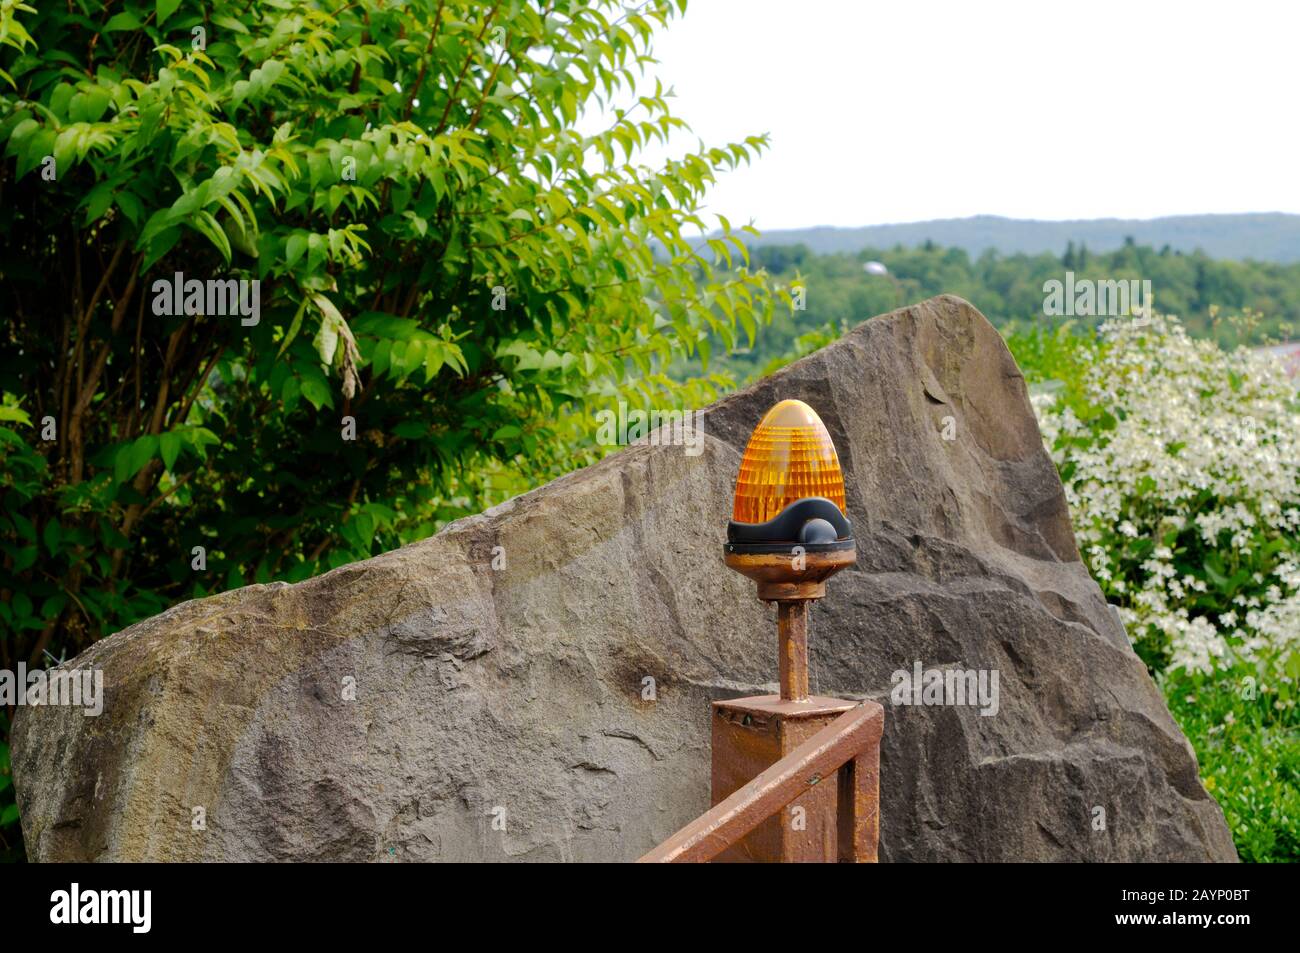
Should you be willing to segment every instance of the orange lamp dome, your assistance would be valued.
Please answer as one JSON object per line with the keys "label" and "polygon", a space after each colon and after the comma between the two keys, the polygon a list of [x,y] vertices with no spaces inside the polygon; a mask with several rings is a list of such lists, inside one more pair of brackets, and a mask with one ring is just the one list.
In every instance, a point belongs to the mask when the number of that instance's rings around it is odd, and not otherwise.
{"label": "orange lamp dome", "polygon": [[803,498],[822,497],[830,500],[846,515],[844,480],[837,454],[828,431],[817,413],[805,402],[790,399],[781,401],[771,408],[752,433],[742,459],[734,495],[733,522],[750,524],[765,523],[778,515],[790,504]]}

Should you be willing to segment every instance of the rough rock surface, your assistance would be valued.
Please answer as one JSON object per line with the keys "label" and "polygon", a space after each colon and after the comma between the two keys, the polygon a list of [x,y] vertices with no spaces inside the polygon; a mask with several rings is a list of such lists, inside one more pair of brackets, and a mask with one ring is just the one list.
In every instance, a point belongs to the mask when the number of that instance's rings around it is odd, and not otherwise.
{"label": "rough rock surface", "polygon": [[[706,410],[704,453],[691,457],[679,446],[635,446],[413,545],[296,585],[254,586],[178,606],[99,643],[70,664],[103,667],[108,703],[98,719],[63,708],[21,708],[14,735],[14,772],[28,851],[33,860],[631,860],[708,807],[708,701],[773,689],[776,670],[774,619],[746,580],[722,566],[721,543],[740,455],[751,428],[776,399],[800,397],[818,409],[839,448],[859,550],[858,566],[837,576],[813,614],[812,671],[815,692],[880,699],[887,707],[882,766],[882,860],[1236,860],[1221,812],[1199,783],[1194,755],[1078,556],[1060,483],[1042,447],[1022,377],[994,328],[966,301],[944,296],[867,322],[840,341]],[[1000,709],[990,718],[974,707],[891,705],[891,673],[916,664],[999,671]],[[505,547],[506,567],[492,569],[495,546]],[[643,699],[644,678],[655,678],[656,699]],[[1095,807],[1105,808],[1105,831],[1094,830]],[[196,807],[205,811],[206,830],[193,829]]]}

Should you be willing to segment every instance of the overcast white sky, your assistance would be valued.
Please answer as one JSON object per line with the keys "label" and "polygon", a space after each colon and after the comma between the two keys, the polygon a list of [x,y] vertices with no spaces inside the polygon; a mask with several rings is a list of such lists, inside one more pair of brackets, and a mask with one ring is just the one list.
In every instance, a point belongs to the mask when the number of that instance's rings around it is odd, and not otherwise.
{"label": "overcast white sky", "polygon": [[657,42],[658,74],[677,91],[675,110],[707,144],[724,143],[758,131],[771,133],[772,147],[754,167],[728,174],[713,193],[709,208],[740,224],[752,218],[760,228],[870,224],[987,214],[1046,219],[1117,217],[1147,218],[1172,214],[1300,210],[1300,108],[1300,4],[1293,0],[1234,0],[1230,3],[1148,0],[941,2],[937,0],[691,0],[688,10]]}

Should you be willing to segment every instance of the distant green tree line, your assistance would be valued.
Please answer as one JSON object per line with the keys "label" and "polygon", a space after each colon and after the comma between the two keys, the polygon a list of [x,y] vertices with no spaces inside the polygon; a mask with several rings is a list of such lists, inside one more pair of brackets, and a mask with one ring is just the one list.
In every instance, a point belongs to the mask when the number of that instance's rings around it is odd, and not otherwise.
{"label": "distant green tree line", "polygon": [[[1216,321],[1215,313],[1250,310],[1265,317],[1254,324],[1250,344],[1288,338],[1300,323],[1300,264],[1217,260],[1200,253],[1186,254],[1165,248],[1159,250],[1130,241],[1113,252],[1095,253],[1083,246],[1070,245],[1063,255],[984,253],[973,259],[962,249],[940,247],[929,242],[917,247],[867,248],[855,254],[817,254],[804,245],[759,247],[753,250],[753,266],[766,269],[784,283],[804,286],[803,309],[779,314],[751,348],[718,359],[718,368],[744,379],[769,370],[785,356],[798,355],[868,317],[941,293],[957,294],[972,302],[998,327],[1060,324],[1064,319],[1044,316],[1044,283],[1072,271],[1079,280],[1150,280],[1156,311],[1178,316],[1193,335],[1213,338],[1227,345],[1239,343],[1240,325],[1229,326]],[[870,274],[864,266],[873,260],[885,265],[889,274]]]}

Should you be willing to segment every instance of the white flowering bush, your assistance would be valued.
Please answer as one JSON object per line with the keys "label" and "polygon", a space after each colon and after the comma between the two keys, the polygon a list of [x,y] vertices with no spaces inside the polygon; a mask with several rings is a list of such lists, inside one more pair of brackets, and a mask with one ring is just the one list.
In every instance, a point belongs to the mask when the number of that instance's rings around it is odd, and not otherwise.
{"label": "white flowering bush", "polygon": [[1033,400],[1044,439],[1061,473],[1081,551],[1109,601],[1118,606],[1138,652],[1151,669],[1173,715],[1196,750],[1202,781],[1222,807],[1242,861],[1300,862],[1300,709],[1295,702],[1300,659],[1300,417],[1295,388],[1276,363],[1245,350],[1225,351],[1212,342],[1190,339],[1175,319],[1155,317],[1105,324],[1097,335],[1077,333],[1071,326],[1010,333],[1007,341],[1035,391]]}
{"label": "white flowering bush", "polygon": [[1247,664],[1290,687],[1300,671],[1300,417],[1295,388],[1276,360],[1242,348],[1227,352],[1212,341],[1191,339],[1175,318],[1154,316],[1119,320],[1103,325],[1093,343],[1071,401],[1060,391],[1035,395],[1034,403],[1044,439],[1060,471],[1082,554],[1110,601],[1117,605],[1138,651],[1154,670],[1177,668],[1209,674]]}

